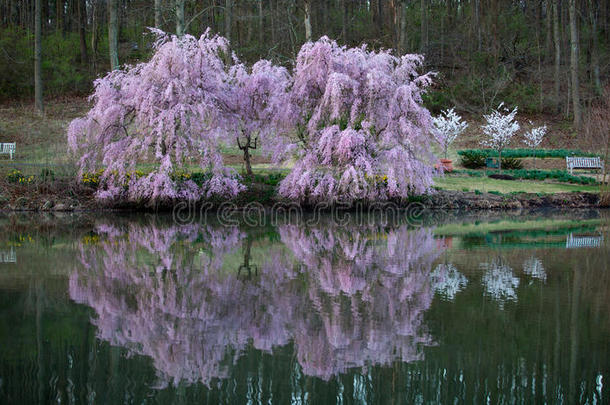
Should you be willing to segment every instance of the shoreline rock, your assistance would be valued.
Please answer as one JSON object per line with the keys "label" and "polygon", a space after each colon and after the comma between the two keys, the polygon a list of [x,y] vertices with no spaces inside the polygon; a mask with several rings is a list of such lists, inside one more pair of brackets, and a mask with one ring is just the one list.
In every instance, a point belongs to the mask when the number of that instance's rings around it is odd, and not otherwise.
{"label": "shoreline rock", "polygon": [[490,193],[480,193],[442,190],[434,194],[427,197],[428,201],[423,202],[429,208],[471,210],[506,210],[540,208],[600,208],[599,203],[600,199],[598,194],[590,193],[563,193],[539,195],[534,193],[527,193],[498,195]]}
{"label": "shoreline rock", "polygon": [[[431,194],[401,201],[383,202],[379,203],[380,208],[391,205],[403,209],[418,206],[434,210],[467,210],[478,211],[482,210],[497,211],[548,208],[599,208],[600,198],[598,194],[590,193],[562,193],[541,195],[532,193],[508,194],[501,195],[489,193],[482,193],[442,190]],[[193,208],[184,201],[177,201],[168,204],[149,206],[120,202],[108,205],[96,202],[90,196],[80,199],[72,197],[47,196],[43,198],[32,198],[16,197],[12,202],[7,199],[0,206],[0,211],[8,212],[17,211],[92,212],[96,211],[115,212],[143,212],[168,211],[179,208]],[[295,203],[270,196],[269,190],[262,190],[260,194],[252,191],[233,200],[224,201],[220,200],[195,203],[194,207],[200,207],[206,205],[211,209],[238,210],[250,209],[255,206],[261,208],[270,209],[277,205],[282,206],[295,206]],[[314,211],[320,208],[305,204],[301,206],[306,211]],[[377,208],[376,204],[361,204],[357,207],[369,206]],[[350,210],[349,205],[337,205],[342,209]]]}

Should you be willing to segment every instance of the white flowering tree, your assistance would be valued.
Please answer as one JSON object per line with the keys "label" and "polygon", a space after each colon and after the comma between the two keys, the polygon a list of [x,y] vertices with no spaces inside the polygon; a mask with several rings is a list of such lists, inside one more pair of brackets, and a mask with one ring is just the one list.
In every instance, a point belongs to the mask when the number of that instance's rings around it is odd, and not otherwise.
{"label": "white flowering tree", "polygon": [[455,112],[454,108],[442,111],[440,115],[432,118],[433,129],[436,137],[444,152],[445,159],[447,159],[447,152],[450,145],[456,140],[459,135],[461,135],[468,126],[466,122],[462,121],[462,118]]}
{"label": "white flowering tree", "polygon": [[538,279],[542,281],[546,282],[547,276],[545,269],[541,260],[533,256],[530,257],[530,258],[524,261],[523,268],[524,273],[530,276],[530,277]]}
{"label": "white flowering tree", "polygon": [[517,113],[517,106],[512,110],[505,108],[502,103],[490,115],[484,115],[484,117],[486,124],[481,127],[487,139],[481,141],[481,145],[491,148],[498,152],[499,158],[499,171],[501,171],[501,167],[502,151],[507,148],[516,132],[521,128],[515,118]]}
{"label": "white flowering tree", "polygon": [[529,131],[524,134],[523,143],[529,147],[529,148],[534,149],[534,167],[535,169],[536,149],[538,148],[547,132],[547,128],[545,124],[544,126],[533,128]]}
{"label": "white flowering tree", "polygon": [[442,297],[450,301],[454,300],[456,295],[466,287],[468,283],[468,279],[451,263],[440,263],[430,275],[433,289]]}

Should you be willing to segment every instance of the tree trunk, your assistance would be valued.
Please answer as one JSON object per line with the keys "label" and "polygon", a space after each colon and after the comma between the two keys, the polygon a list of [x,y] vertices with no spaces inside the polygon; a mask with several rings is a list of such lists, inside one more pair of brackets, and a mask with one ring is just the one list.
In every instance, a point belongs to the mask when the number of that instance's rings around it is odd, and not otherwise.
{"label": "tree trunk", "polygon": [[44,112],[43,102],[42,83],[42,48],[41,40],[42,34],[42,15],[41,0],[35,0],[35,60],[34,73],[35,95],[35,108],[41,116]]}
{"label": "tree trunk", "polygon": [[99,27],[98,17],[99,19],[98,12],[97,1],[93,0],[91,3],[92,7],[92,11],[91,15],[92,19],[91,28],[92,35],[91,39],[92,59],[92,67],[93,71],[97,71],[97,55],[99,38],[98,34],[99,32],[98,25]]}
{"label": "tree trunk", "polygon": [[185,0],[176,0],[175,4],[176,24],[176,33],[179,37],[185,35]]}
{"label": "tree trunk", "polygon": [[480,0],[474,0],[474,21],[477,39],[477,52],[481,53],[482,47],[481,27],[480,10]]}
{"label": "tree trunk", "polygon": [[109,52],[111,69],[115,70],[119,69],[118,48],[118,27],[117,0],[108,0],[108,15],[109,19],[108,26]]}
{"label": "tree trunk", "polygon": [[82,64],[87,64],[88,62],[87,48],[86,39],[86,32],[85,28],[87,23],[86,0],[77,0],[78,17],[79,25],[80,49],[80,58]]}
{"label": "tree trunk", "polygon": [[598,24],[599,6],[597,0],[589,0],[589,8],[592,40],[591,55],[591,64],[593,84],[597,96],[602,95],[602,88],[600,76],[599,51],[598,36]]}
{"label": "tree trunk", "polygon": [[230,42],[231,41],[232,21],[232,6],[233,1],[231,0],[225,0],[225,36],[229,41]]}
{"label": "tree trunk", "polygon": [[264,42],[264,26],[263,5],[263,0],[259,0],[258,3],[258,14],[259,34],[258,32],[259,38],[259,47],[262,47]]}
{"label": "tree trunk", "polygon": [[244,148],[244,155],[245,167],[247,176],[252,177],[253,175],[249,150],[247,147],[245,150]]}
{"label": "tree trunk", "polygon": [[498,167],[499,173],[501,173],[502,167],[502,150],[499,150],[499,152]]}
{"label": "tree trunk", "polygon": [[56,0],[56,29],[59,33],[59,31],[63,31],[63,3],[65,3],[61,0]]}
{"label": "tree trunk", "polygon": [[348,3],[347,5],[348,0],[343,0],[342,3],[342,35],[344,43],[347,44],[349,43],[348,34]]}
{"label": "tree trunk", "polygon": [[497,65],[499,58],[500,47],[499,32],[499,19],[498,0],[490,0],[489,12],[490,16],[489,17],[491,26],[489,30],[491,37],[491,45],[494,65]]}
{"label": "tree trunk", "polygon": [[546,0],[545,5],[545,12],[546,10],[545,19],[545,26],[546,30],[545,39],[545,60],[550,61],[552,53],[552,41],[553,37],[552,30],[552,20],[553,22],[552,13],[553,6],[552,4],[554,0]]}
{"label": "tree trunk", "polygon": [[401,7],[400,30],[400,54],[404,55],[407,53],[408,47],[407,24],[407,12],[408,0],[401,0]]}
{"label": "tree trunk", "polygon": [[580,129],[581,125],[581,114],[579,80],[579,71],[578,67],[579,59],[579,49],[577,25],[577,19],[578,17],[576,7],[576,0],[569,0],[570,33],[570,45],[571,51],[570,62],[570,66],[572,89],[572,96],[574,123],[575,129]]}
{"label": "tree trunk", "polygon": [[421,45],[420,49],[422,54],[426,54],[428,46],[428,40],[427,35],[428,37],[427,10],[427,0],[421,0]]}
{"label": "tree trunk", "polygon": [[271,27],[270,32],[271,30],[271,44],[276,44],[276,30],[275,15],[275,11],[276,5],[275,7],[274,2],[275,0],[269,0]]}
{"label": "tree trunk", "polygon": [[248,177],[252,177],[253,173],[251,164],[251,160],[250,149],[256,149],[258,145],[258,138],[255,137],[253,142],[251,134],[241,134],[244,135],[244,145],[241,144],[239,136],[237,138],[237,145],[239,149],[243,151],[243,155],[245,166],[246,173]]}
{"label": "tree trunk", "polygon": [[312,39],[311,13],[311,0],[304,0],[304,14],[305,36],[305,41],[309,43]]}
{"label": "tree trunk", "polygon": [[382,37],[383,27],[383,7],[381,3],[382,0],[374,0],[372,4],[373,12],[373,20],[375,32],[378,37]]}
{"label": "tree trunk", "polygon": [[155,28],[160,29],[161,29],[162,22],[161,17],[161,0],[154,0],[154,20]]}
{"label": "tree trunk", "polygon": [[556,104],[556,109],[559,113],[561,106],[560,98],[561,72],[561,44],[559,14],[559,0],[553,0],[553,26],[554,46],[555,50],[554,61],[554,101]]}

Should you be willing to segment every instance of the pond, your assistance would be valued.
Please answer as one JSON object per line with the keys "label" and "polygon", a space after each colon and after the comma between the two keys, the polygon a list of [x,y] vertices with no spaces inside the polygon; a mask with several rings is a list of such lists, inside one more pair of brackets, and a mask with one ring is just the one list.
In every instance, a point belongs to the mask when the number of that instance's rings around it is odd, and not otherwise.
{"label": "pond", "polygon": [[188,404],[193,403],[361,404],[466,403],[609,403],[610,351],[610,213],[594,210],[471,214],[430,213],[414,218],[324,216],[253,221],[205,219],[175,222],[173,215],[7,215],[0,217],[0,403]]}

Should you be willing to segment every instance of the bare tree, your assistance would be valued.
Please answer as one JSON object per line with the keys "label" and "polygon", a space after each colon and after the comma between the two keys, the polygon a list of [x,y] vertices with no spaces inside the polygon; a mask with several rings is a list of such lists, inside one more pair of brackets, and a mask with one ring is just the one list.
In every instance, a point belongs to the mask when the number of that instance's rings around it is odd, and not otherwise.
{"label": "bare tree", "polygon": [[569,0],[570,39],[571,54],[570,57],[570,66],[571,80],[574,126],[579,130],[581,126],[581,117],[580,94],[579,71],[578,67],[579,61],[579,49],[577,21],[578,17],[576,7],[576,0]]}
{"label": "bare tree", "polygon": [[480,0],[475,0],[474,4],[475,8],[475,23],[476,27],[475,27],[477,34],[477,51],[481,53],[482,47],[481,25],[480,12]]}
{"label": "bare tree", "polygon": [[78,24],[79,35],[80,43],[80,55],[81,63],[87,64],[88,60],[86,38],[86,33],[87,17],[86,0],[77,0]]}
{"label": "bare tree", "polygon": [[179,37],[185,34],[185,0],[176,0],[175,3],[176,25],[176,33]]}
{"label": "bare tree", "polygon": [[34,72],[35,94],[35,107],[39,114],[43,114],[44,112],[42,86],[43,85],[42,78],[42,29],[42,15],[41,0],[35,0],[35,59]]}
{"label": "bare tree", "polygon": [[589,10],[589,16],[591,28],[592,45],[591,48],[591,58],[592,80],[595,91],[598,96],[602,94],[602,87],[600,75],[599,49],[598,38],[598,30],[599,8],[600,8],[599,1],[595,0],[589,0],[588,6]]}
{"label": "bare tree", "polygon": [[98,22],[99,15],[98,4],[97,0],[91,0],[91,40],[92,62],[92,67],[93,71],[97,70],[97,55],[99,40],[99,20]]}
{"label": "bare tree", "polygon": [[408,42],[407,25],[408,27],[407,14],[408,0],[401,0],[400,21],[400,28],[399,32],[400,36],[400,53],[403,54],[407,53],[408,47]]}
{"label": "bare tree", "polygon": [[560,104],[561,66],[561,43],[559,13],[559,4],[560,0],[553,0],[553,28],[554,50],[555,48],[554,57],[554,101],[556,105],[557,112],[559,112],[561,103]]}
{"label": "bare tree", "polygon": [[258,0],[258,22],[259,28],[258,26],[259,32],[259,46],[262,46],[264,41],[264,25],[263,4],[263,0]]}
{"label": "bare tree", "polygon": [[118,48],[118,14],[117,10],[118,6],[117,1],[119,0],[108,0],[108,15],[109,19],[108,26],[109,51],[111,68],[113,70],[119,69]]}
{"label": "bare tree", "polygon": [[309,43],[312,39],[311,13],[311,0],[304,0],[304,14],[305,36],[305,41]]}
{"label": "bare tree", "polygon": [[162,24],[161,13],[161,0],[154,0],[154,20],[155,28],[160,29]]}
{"label": "bare tree", "polygon": [[584,131],[585,138],[584,140],[588,150],[597,153],[603,153],[603,158],[605,162],[602,177],[602,191],[604,192],[602,196],[606,206],[610,205],[610,189],[607,180],[608,166],[610,163],[610,121],[608,118],[610,115],[610,84],[602,91],[602,97],[595,101],[588,111]]}
{"label": "bare tree", "polygon": [[232,11],[233,5],[233,0],[225,0],[225,37],[231,42],[232,25],[233,9]]}
{"label": "bare tree", "polygon": [[342,8],[342,36],[344,43],[348,44],[349,43],[349,39],[348,37],[349,33],[348,24],[349,24],[348,17],[348,0],[342,0],[341,4]]}
{"label": "bare tree", "polygon": [[427,4],[427,0],[421,0],[421,53],[426,54],[428,50],[428,37]]}

